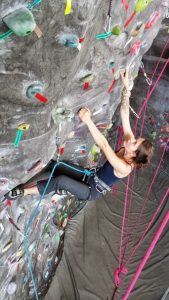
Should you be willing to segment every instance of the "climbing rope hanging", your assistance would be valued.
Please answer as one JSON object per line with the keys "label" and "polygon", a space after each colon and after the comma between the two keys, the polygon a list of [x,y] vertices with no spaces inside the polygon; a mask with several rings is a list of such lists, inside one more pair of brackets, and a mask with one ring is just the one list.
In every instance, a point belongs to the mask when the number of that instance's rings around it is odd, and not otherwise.
{"label": "climbing rope hanging", "polygon": [[[131,204],[132,203],[128,202],[128,196],[129,184],[130,176],[129,176],[127,181],[125,197],[125,201],[122,221],[122,225],[120,242],[119,251],[119,265],[117,269],[115,270],[114,274],[115,280],[115,284],[116,286],[113,294],[112,299],[113,300],[116,294],[118,288],[120,284],[120,274],[122,273],[127,274],[127,270],[126,265],[130,262],[131,258],[135,255],[136,251],[144,239],[148,230],[154,221],[163,205],[164,205],[166,198],[167,197],[169,193],[169,189],[168,188],[166,192],[159,205],[139,240],[131,253],[127,259],[125,258],[125,254],[129,240],[130,240],[132,235],[127,233],[127,237],[125,243],[123,243],[124,229],[126,218],[127,206],[131,207],[130,206]],[[162,156],[159,162],[159,164],[154,175],[151,183],[145,198],[143,202],[143,204],[139,213],[139,219],[134,223],[136,224],[134,230],[135,231],[140,221],[141,216],[145,207],[150,193],[153,185],[156,178],[162,162],[166,149],[167,145],[166,145],[162,154]],[[164,73],[165,69],[169,62],[168,58],[151,90],[150,91],[150,86],[147,93],[146,102],[143,103],[143,104],[145,108],[146,105],[144,103],[148,102],[162,75]],[[152,81],[154,76],[162,56],[166,48],[166,44],[167,44],[169,39],[167,39],[167,42],[164,47],[160,58],[156,65],[155,70],[151,79]],[[128,215],[127,224],[127,231],[128,229],[128,225],[129,217]],[[122,254],[122,250],[124,244],[124,251]],[[128,211],[130,214],[130,207]],[[142,125],[143,127],[144,123],[143,121]],[[132,188],[134,185],[134,180],[133,183]],[[138,119],[137,122],[138,124]]]}

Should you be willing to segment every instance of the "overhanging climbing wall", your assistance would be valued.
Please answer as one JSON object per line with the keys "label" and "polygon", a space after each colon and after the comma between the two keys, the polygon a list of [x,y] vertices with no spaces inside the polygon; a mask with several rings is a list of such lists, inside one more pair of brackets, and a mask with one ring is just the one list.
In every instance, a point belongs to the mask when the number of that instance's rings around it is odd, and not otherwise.
{"label": "overhanging climbing wall", "polygon": [[[55,154],[57,146],[59,146],[64,159],[88,166],[97,165],[98,152],[85,126],[79,122],[76,113],[81,106],[88,106],[93,113],[93,118],[98,127],[106,134],[107,129],[111,127],[111,119],[120,101],[121,83],[119,79],[119,71],[124,70],[126,66],[130,66],[130,87],[134,86],[133,81],[137,75],[143,54],[148,50],[159,29],[168,9],[168,1],[130,1],[129,6],[123,1],[69,1],[16,1],[8,1],[2,0],[0,4],[1,17],[0,32],[0,118],[1,122],[0,133],[0,191],[2,196],[10,189],[19,184],[27,182],[45,166]],[[34,292],[33,286],[27,266],[26,254],[23,245],[23,236],[9,220],[13,219],[22,233],[30,217],[30,200],[32,212],[38,200],[29,197],[14,203],[2,202],[0,218],[1,222],[1,281],[1,299],[25,299],[26,295],[33,296]],[[57,226],[58,234],[52,220],[57,209],[61,216],[68,212],[71,205],[69,199],[59,207],[49,199],[42,203],[35,219],[34,227],[29,228],[28,247],[33,263],[38,288],[40,289],[42,282],[48,282],[48,278],[56,262],[54,249],[58,248],[58,242],[63,233],[63,229]],[[75,200],[71,200],[74,210],[77,206]],[[46,208],[48,212],[46,217]],[[63,225],[61,220],[59,224]]]}

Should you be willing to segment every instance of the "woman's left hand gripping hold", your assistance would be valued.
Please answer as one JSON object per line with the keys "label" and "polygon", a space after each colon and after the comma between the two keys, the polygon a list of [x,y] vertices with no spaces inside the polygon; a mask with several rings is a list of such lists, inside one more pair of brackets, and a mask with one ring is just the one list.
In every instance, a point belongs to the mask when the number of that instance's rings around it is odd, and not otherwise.
{"label": "woman's left hand gripping hold", "polygon": [[81,108],[78,112],[78,115],[82,122],[83,121],[87,126],[88,123],[91,119],[91,113],[89,109],[85,107]]}

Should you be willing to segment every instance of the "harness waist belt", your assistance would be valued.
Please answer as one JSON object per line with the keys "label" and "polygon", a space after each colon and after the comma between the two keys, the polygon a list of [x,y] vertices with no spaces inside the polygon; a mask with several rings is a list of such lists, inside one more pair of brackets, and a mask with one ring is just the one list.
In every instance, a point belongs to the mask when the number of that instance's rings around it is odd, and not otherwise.
{"label": "harness waist belt", "polygon": [[111,188],[103,181],[95,174],[94,176],[94,180],[96,184],[96,190],[100,193],[105,193],[107,191],[111,191]]}

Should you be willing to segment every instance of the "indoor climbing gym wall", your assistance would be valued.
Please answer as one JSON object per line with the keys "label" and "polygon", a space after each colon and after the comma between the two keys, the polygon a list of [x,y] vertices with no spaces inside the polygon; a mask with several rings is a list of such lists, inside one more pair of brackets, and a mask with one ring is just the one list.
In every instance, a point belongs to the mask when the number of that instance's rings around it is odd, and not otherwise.
{"label": "indoor climbing gym wall", "polygon": [[[4,194],[16,186],[26,183],[32,187],[38,176],[43,177],[49,174],[48,165],[51,159],[70,162],[90,168],[100,166],[102,159],[100,150],[91,137],[85,125],[81,123],[77,115],[78,110],[83,106],[89,107],[92,112],[94,122],[106,137],[113,126],[115,134],[118,138],[117,149],[121,144],[121,128],[114,114],[120,104],[122,84],[120,78],[120,72],[124,72],[125,68],[129,67],[130,83],[131,90],[139,71],[142,75],[143,85],[151,86],[151,80],[149,75],[153,72],[146,59],[142,62],[142,57],[149,49],[162,26],[162,22],[168,15],[169,3],[165,0],[45,0],[19,0],[0,0],[0,149],[0,257],[0,300],[10,300],[39,299],[46,293],[62,255],[65,228],[69,219],[85,205],[71,196],[46,196],[39,198],[35,196],[28,196],[12,201],[4,198]],[[151,135],[153,140],[158,142],[161,148],[168,147],[168,141],[169,123],[168,114],[162,110],[160,114],[160,123],[156,123],[155,114],[159,112],[156,106],[153,115],[145,115],[146,122],[151,128]],[[131,114],[136,123],[139,117],[139,113],[134,104],[131,108]]]}

